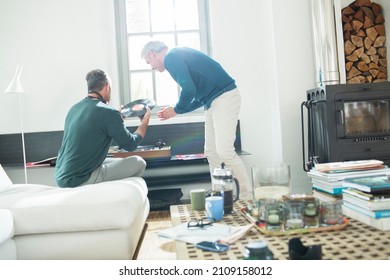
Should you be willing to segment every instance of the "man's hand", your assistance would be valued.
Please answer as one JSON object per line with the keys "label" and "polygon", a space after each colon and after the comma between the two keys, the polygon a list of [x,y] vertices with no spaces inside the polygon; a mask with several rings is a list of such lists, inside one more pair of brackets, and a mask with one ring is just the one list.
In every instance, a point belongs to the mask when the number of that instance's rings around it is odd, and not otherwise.
{"label": "man's hand", "polygon": [[139,117],[141,121],[142,122],[146,121],[148,124],[151,116],[151,111],[149,107],[147,106],[145,106],[146,112],[144,115],[140,116]]}
{"label": "man's hand", "polygon": [[175,112],[173,107],[166,107],[162,109],[157,113],[158,118],[161,120],[167,120],[177,115],[177,113]]}
{"label": "man's hand", "polygon": [[146,112],[142,118],[140,116],[141,122],[140,126],[136,129],[135,133],[137,133],[143,138],[144,138],[146,134],[147,128],[148,127],[151,115],[151,111],[149,107],[147,105],[146,108],[145,106]]}

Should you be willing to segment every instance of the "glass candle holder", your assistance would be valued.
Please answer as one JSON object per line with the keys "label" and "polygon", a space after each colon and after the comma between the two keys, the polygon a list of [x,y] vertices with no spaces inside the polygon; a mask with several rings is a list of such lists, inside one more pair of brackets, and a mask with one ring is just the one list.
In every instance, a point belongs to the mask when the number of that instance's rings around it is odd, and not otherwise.
{"label": "glass candle holder", "polygon": [[280,231],[281,229],[281,225],[283,220],[282,209],[277,201],[273,203],[270,203],[266,204],[265,209],[265,213],[266,229],[270,231]]}
{"label": "glass candle holder", "polygon": [[266,205],[268,204],[277,203],[277,201],[276,199],[268,198],[262,198],[257,200],[258,219],[258,221],[261,223],[265,223],[266,219],[265,217],[266,209]]}
{"label": "glass candle holder", "polygon": [[337,200],[339,201],[323,202],[321,205],[321,225],[326,226],[334,225],[343,223],[342,206],[342,200]]}
{"label": "glass candle holder", "polygon": [[303,201],[299,200],[288,200],[290,201],[285,201],[284,205],[285,207],[285,219],[284,223],[285,227],[286,230],[290,230],[304,227],[304,214],[303,216],[304,205]]}
{"label": "glass candle holder", "polygon": [[314,198],[315,199],[306,200],[304,203],[304,226],[307,228],[314,228],[319,227],[320,221],[320,203],[318,199]]}

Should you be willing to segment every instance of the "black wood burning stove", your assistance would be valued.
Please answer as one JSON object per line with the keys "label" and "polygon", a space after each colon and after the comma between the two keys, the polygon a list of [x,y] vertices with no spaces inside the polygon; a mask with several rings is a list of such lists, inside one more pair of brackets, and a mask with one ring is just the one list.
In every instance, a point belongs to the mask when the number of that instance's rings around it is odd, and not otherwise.
{"label": "black wood burning stove", "polygon": [[[313,166],[315,162],[323,163],[328,162],[373,159],[383,160],[388,165],[390,161],[390,81],[381,83],[359,84],[338,84],[322,86],[306,91],[306,100],[301,105],[302,136],[303,150],[303,169],[308,172]],[[305,134],[305,116],[307,127],[307,136]],[[305,139],[307,137],[307,147]]]}

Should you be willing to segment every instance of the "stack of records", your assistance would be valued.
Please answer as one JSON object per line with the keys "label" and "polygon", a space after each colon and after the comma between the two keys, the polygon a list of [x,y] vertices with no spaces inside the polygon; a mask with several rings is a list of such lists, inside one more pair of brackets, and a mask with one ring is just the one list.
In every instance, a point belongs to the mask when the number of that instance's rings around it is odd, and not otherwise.
{"label": "stack of records", "polygon": [[343,180],[369,176],[390,175],[390,170],[382,161],[376,160],[361,160],[357,161],[335,162],[315,164],[317,165],[307,173],[311,180],[313,191],[313,195],[323,201],[340,200],[342,199],[342,191],[346,188],[343,184]]}

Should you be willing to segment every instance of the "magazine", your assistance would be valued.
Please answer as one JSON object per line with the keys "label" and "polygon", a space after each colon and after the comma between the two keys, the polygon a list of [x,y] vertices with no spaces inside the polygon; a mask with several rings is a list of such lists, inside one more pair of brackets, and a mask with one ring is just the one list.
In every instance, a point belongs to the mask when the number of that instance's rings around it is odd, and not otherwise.
{"label": "magazine", "polygon": [[351,179],[347,179],[343,181],[343,187],[347,187],[363,191],[363,192],[374,193],[390,193],[390,177],[388,176],[370,176],[368,177],[364,177]]}
{"label": "magazine", "polygon": [[33,162],[28,162],[26,163],[26,167],[30,168],[31,167],[37,167],[50,166],[54,166],[56,165],[57,157],[51,157],[39,161]]}
{"label": "magazine", "polygon": [[315,164],[315,170],[323,172],[342,172],[349,171],[364,170],[377,169],[384,168],[384,162],[379,160],[359,160],[355,161],[334,162],[326,163],[321,163]]}
{"label": "magazine", "polygon": [[239,227],[235,227],[223,224],[214,223],[208,226],[201,228],[188,228],[187,224],[184,223],[177,226],[170,228],[165,229],[158,232],[158,236],[175,240],[179,241],[183,241],[189,243],[194,244],[198,243],[202,241],[207,241],[214,242],[218,241],[226,243],[232,243],[244,235],[250,230],[253,225]]}

